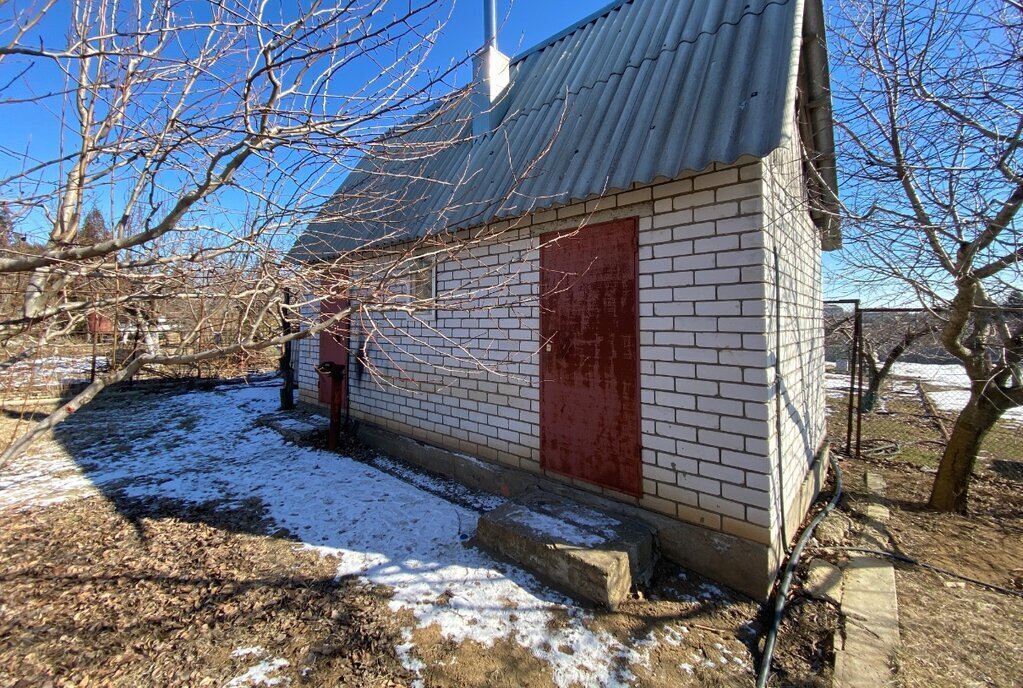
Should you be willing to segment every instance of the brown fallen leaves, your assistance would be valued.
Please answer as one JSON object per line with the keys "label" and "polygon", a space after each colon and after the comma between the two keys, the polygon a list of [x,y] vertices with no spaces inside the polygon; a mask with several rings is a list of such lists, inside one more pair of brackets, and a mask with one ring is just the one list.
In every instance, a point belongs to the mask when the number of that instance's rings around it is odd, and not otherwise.
{"label": "brown fallen leaves", "polygon": [[[0,688],[31,686],[221,686],[263,659],[283,658],[289,664],[272,675],[290,679],[293,684],[382,686],[407,685],[412,677],[400,664],[393,648],[400,640],[400,625],[387,608],[388,590],[334,577],[336,561],[298,548],[279,530],[274,538],[260,534],[270,529],[258,501],[231,508],[221,504],[189,505],[165,499],[145,504],[95,497],[40,509],[0,514]],[[254,647],[262,650],[234,657],[233,650]]]}

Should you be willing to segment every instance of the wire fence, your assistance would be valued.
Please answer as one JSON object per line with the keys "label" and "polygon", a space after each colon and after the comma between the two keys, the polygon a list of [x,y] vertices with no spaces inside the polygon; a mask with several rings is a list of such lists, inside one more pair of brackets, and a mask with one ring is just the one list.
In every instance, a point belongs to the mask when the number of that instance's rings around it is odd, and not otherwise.
{"label": "wire fence", "polygon": [[[830,432],[837,445],[856,457],[895,457],[924,466],[937,466],[958,417],[970,398],[970,380],[961,364],[946,351],[940,340],[940,319],[924,309],[860,308],[857,301],[837,301],[825,303],[826,379]],[[997,473],[1004,473],[1017,478],[1023,475],[1023,444],[1018,437],[1023,428],[1023,406],[1008,410],[984,440],[980,456]]]}

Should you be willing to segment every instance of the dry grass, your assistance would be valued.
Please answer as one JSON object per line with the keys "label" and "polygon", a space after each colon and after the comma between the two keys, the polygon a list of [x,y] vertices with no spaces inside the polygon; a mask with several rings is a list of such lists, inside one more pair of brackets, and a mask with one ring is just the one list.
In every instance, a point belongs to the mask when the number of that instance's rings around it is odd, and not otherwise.
{"label": "dry grass", "polygon": [[[228,510],[218,505],[192,506],[166,501],[156,504],[113,503],[97,496],[36,510],[4,513],[0,527],[0,558],[4,563],[0,581],[0,686],[221,686],[262,659],[279,658],[289,663],[272,676],[315,685],[406,685],[412,676],[401,667],[393,649],[401,631],[387,608],[387,591],[333,578],[336,561],[296,549],[290,540],[256,535],[266,527],[259,504]],[[232,657],[232,651],[261,647],[261,653]]]}
{"label": "dry grass", "polygon": [[[1003,420],[988,436],[971,485],[970,517],[934,513],[924,508],[945,443],[938,425],[918,396],[886,394],[887,413],[864,414],[862,429],[864,459],[846,462],[846,484],[854,490],[865,467],[883,474],[888,483],[888,501],[892,515],[890,529],[896,550],[905,555],[1011,589],[1023,590],[1023,476],[1023,443],[1019,439],[1019,428]],[[898,684],[904,688],[996,686],[1023,686],[1023,598],[997,593],[911,566],[896,565],[903,648],[896,659]],[[844,442],[846,426],[844,400],[830,399],[829,433]],[[953,427],[955,414],[940,412],[946,429]],[[868,451],[895,446],[898,451]]]}
{"label": "dry grass", "polygon": [[899,569],[897,577],[903,645],[899,655],[898,680],[902,688],[966,688],[996,686],[1009,688],[1023,684],[1023,640],[1023,601],[973,586],[946,588],[947,580],[925,570]]}

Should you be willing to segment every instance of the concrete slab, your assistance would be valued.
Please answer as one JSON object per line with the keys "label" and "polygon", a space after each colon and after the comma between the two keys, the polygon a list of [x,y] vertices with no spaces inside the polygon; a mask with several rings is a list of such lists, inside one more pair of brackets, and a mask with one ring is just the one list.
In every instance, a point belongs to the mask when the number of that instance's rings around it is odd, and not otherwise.
{"label": "concrete slab", "polygon": [[516,563],[546,582],[574,597],[614,610],[627,598],[633,585],[649,579],[654,565],[653,532],[641,523],[611,515],[561,496],[533,489],[519,498],[481,516],[477,525],[476,544],[485,550]]}
{"label": "concrete slab", "polygon": [[860,536],[861,545],[877,549],[888,549],[891,545],[887,524],[890,519],[890,511],[884,503],[886,483],[879,474],[868,471],[864,475],[864,484],[867,494],[867,500],[861,512],[865,518]]}
{"label": "concrete slab", "polygon": [[840,639],[836,637],[836,653],[833,685],[837,688],[867,688],[894,685],[890,662],[900,643],[895,574],[891,564],[871,557],[856,557],[851,559],[845,570],[843,585],[842,612],[844,617],[844,636]]}
{"label": "concrete slab", "polygon": [[865,514],[868,520],[884,524],[890,520],[890,510],[884,505],[876,503],[871,503],[866,505]]}
{"label": "concrete slab", "polygon": [[877,495],[883,495],[886,490],[887,484],[883,476],[875,472],[867,471],[864,475],[865,488],[870,492]]}
{"label": "concrete slab", "polygon": [[842,569],[822,559],[812,559],[809,564],[806,578],[803,587],[805,594],[812,598],[831,602],[837,604],[841,604],[842,598],[842,584],[843,576]]}
{"label": "concrete slab", "polygon": [[[515,498],[531,490],[539,489],[645,525],[654,532],[660,556],[724,584],[756,600],[768,602],[782,557],[781,545],[758,542],[683,521],[572,486],[556,475],[545,475],[474,458],[385,429],[364,420],[357,425],[360,440],[389,456],[438,474],[449,476],[473,488]],[[303,402],[301,407],[317,413],[319,408]],[[815,480],[808,474],[807,485]],[[821,471],[813,470],[811,476]]]}
{"label": "concrete slab", "polygon": [[[895,572],[891,562],[867,556],[858,556],[850,559],[844,570],[841,610],[844,621],[843,634],[835,637],[835,666],[833,684],[834,688],[863,688],[893,685],[892,660],[900,645],[900,635]],[[863,512],[866,517],[859,539],[862,546],[886,550],[890,545],[886,524],[891,514],[883,502],[886,483],[881,475],[869,471],[864,474],[864,486],[869,497]]]}
{"label": "concrete slab", "polygon": [[[835,636],[835,672],[833,684],[836,688],[863,688],[895,685],[892,673],[892,660],[899,647],[898,598],[895,588],[895,569],[889,561],[868,556],[858,556],[850,559],[845,568],[842,591],[843,634]],[[890,545],[887,523],[890,514],[887,507],[882,503],[885,497],[885,480],[880,474],[869,471],[863,475],[863,485],[868,495],[863,513],[865,517],[859,537],[860,546],[886,550]]]}
{"label": "concrete slab", "polygon": [[329,424],[328,418],[318,414],[300,411],[282,411],[282,412],[266,414],[259,416],[256,421],[257,425],[267,427],[279,433],[286,440],[300,444],[309,444],[324,440]]}

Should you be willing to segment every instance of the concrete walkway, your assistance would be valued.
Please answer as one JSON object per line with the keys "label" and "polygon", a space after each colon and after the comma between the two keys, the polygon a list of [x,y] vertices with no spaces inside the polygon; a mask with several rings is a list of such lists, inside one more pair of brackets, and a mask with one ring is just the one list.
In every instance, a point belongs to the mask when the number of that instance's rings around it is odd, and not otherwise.
{"label": "concrete walkway", "polygon": [[[850,559],[844,571],[841,611],[844,623],[841,633],[836,633],[835,644],[836,653],[833,685],[837,688],[874,688],[893,685],[892,659],[900,644],[900,636],[895,571],[890,561],[868,556],[857,556]],[[891,545],[886,526],[889,515],[888,509],[880,502],[884,495],[885,483],[879,476],[868,472],[865,476],[865,484],[869,497],[863,512],[866,517],[864,529],[860,536],[860,545],[864,547],[886,549]]]}

